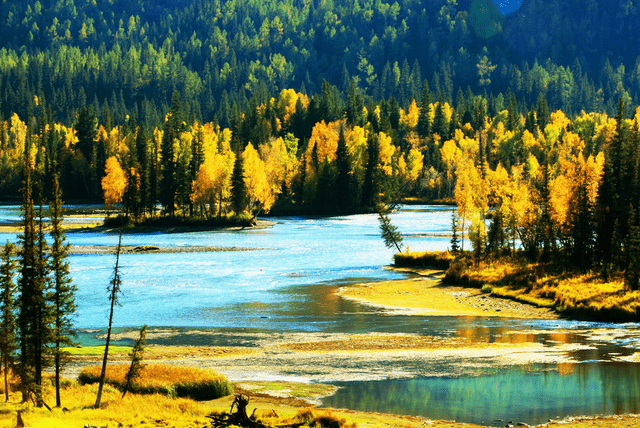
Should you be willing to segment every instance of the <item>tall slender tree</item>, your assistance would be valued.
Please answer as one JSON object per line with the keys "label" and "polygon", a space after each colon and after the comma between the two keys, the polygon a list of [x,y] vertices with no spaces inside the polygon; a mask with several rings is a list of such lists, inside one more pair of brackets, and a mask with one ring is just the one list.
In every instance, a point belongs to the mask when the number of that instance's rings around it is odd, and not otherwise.
{"label": "tall slender tree", "polygon": [[73,336],[74,336],[72,319],[76,309],[75,300],[76,288],[73,284],[70,276],[68,259],[69,253],[69,244],[65,242],[66,238],[62,224],[64,211],[58,172],[54,172],[52,183],[53,200],[50,206],[51,216],[51,234],[53,241],[51,248],[50,268],[52,275],[53,287],[51,299],[53,314],[53,322],[52,339],[55,375],[56,403],[57,408],[61,406],[60,386],[60,371],[66,361],[67,353],[63,351],[63,347],[73,345]]}
{"label": "tall slender tree", "polygon": [[14,361],[17,346],[15,334],[16,329],[15,308],[15,287],[14,279],[15,263],[12,258],[15,251],[14,244],[7,242],[0,257],[0,362],[4,377],[4,384],[5,398],[8,403],[10,390],[8,380],[8,375],[10,366]]}
{"label": "tall slender tree", "polygon": [[120,229],[118,244],[116,248],[116,259],[113,277],[107,290],[109,294],[110,308],[108,326],[104,352],[102,366],[96,400],[93,408],[100,408],[106,372],[112,328],[114,312],[115,306],[119,304],[118,299],[120,292],[121,283],[120,264],[119,265],[122,246],[122,226]]}

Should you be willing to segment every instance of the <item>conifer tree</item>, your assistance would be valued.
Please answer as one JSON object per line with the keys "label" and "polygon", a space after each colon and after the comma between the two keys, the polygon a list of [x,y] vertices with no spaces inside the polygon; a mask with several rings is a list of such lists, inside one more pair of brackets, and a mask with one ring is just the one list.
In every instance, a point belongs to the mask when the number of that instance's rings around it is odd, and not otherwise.
{"label": "conifer tree", "polygon": [[389,208],[382,203],[378,203],[376,206],[380,228],[381,235],[387,248],[391,249],[395,247],[400,254],[402,251],[402,242],[403,240],[402,236],[398,230],[397,226],[392,224],[388,213]]}
{"label": "conifer tree", "polygon": [[624,276],[625,286],[631,290],[636,290],[640,289],[640,226],[637,213],[632,205],[629,210],[630,214],[630,224],[625,246],[627,255],[627,264]]}
{"label": "conifer tree", "polygon": [[241,152],[237,151],[235,158],[231,182],[232,206],[237,218],[239,216],[246,210],[248,201],[246,185],[244,179],[244,172],[243,157]]}
{"label": "conifer tree", "polygon": [[16,286],[14,282],[14,277],[15,263],[12,259],[15,249],[13,244],[7,242],[0,257],[0,365],[2,369],[4,377],[4,384],[5,398],[8,403],[9,399],[9,391],[8,374],[10,367],[14,361],[17,346],[15,332],[16,332],[15,305],[15,297]]}
{"label": "conifer tree", "polygon": [[38,352],[39,333],[38,322],[41,317],[39,305],[42,301],[37,265],[38,265],[38,235],[36,215],[34,208],[33,185],[33,174],[30,135],[28,132],[24,156],[24,177],[22,191],[23,201],[22,205],[24,230],[19,239],[22,248],[19,254],[20,272],[18,283],[18,312],[17,321],[20,350],[20,358],[17,373],[19,377],[23,401],[28,401],[30,394],[36,390],[36,363]]}
{"label": "conifer tree", "polygon": [[113,277],[107,289],[109,294],[110,306],[109,319],[101,372],[96,399],[94,406],[96,409],[100,408],[102,395],[106,373],[113,320],[115,306],[119,304],[118,299],[119,295],[121,292],[121,277],[119,264],[122,247],[122,226],[119,233],[119,240],[116,249],[116,259]]}
{"label": "conifer tree", "polygon": [[420,110],[417,127],[416,129],[420,137],[427,137],[430,133],[430,121],[429,114],[431,99],[431,95],[428,81],[425,79],[424,83],[420,105]]}
{"label": "conifer tree", "polygon": [[75,344],[72,339],[74,335],[72,319],[76,309],[75,300],[76,288],[73,284],[70,276],[68,259],[69,253],[69,244],[65,242],[66,238],[62,225],[64,212],[62,197],[62,191],[59,184],[59,175],[56,171],[53,176],[52,187],[53,199],[50,207],[51,213],[51,234],[53,241],[51,248],[50,268],[53,278],[53,287],[51,299],[53,314],[52,342],[54,361],[56,397],[56,406],[61,407],[60,386],[60,373],[67,355],[62,348]]}
{"label": "conifer tree", "polygon": [[335,199],[338,210],[347,211],[353,199],[351,179],[351,172],[345,136],[343,127],[341,127],[339,133],[336,154],[337,175],[335,185],[336,195]]}
{"label": "conifer tree", "polygon": [[179,93],[174,90],[172,98],[172,103],[170,111],[164,124],[164,130],[162,140],[162,179],[160,184],[161,192],[161,201],[165,209],[171,217],[175,215],[176,205],[176,196],[178,185],[176,180],[177,166],[175,148],[174,150],[175,141],[179,139],[183,127],[182,120],[182,110]]}
{"label": "conifer tree", "polygon": [[134,345],[130,354],[131,358],[131,364],[125,376],[125,384],[123,390],[122,398],[124,398],[128,391],[130,391],[132,386],[133,381],[141,375],[141,371],[143,367],[142,362],[144,354],[144,348],[146,345],[147,325],[146,324],[140,329],[140,334]]}
{"label": "conifer tree", "polygon": [[452,214],[452,228],[451,249],[451,253],[457,256],[460,250],[460,245],[458,233],[458,217],[455,209]]}
{"label": "conifer tree", "polygon": [[380,162],[380,145],[378,135],[372,132],[368,135],[367,144],[368,159],[363,186],[362,205],[366,207],[374,207],[380,188],[379,178],[380,176],[379,166]]}

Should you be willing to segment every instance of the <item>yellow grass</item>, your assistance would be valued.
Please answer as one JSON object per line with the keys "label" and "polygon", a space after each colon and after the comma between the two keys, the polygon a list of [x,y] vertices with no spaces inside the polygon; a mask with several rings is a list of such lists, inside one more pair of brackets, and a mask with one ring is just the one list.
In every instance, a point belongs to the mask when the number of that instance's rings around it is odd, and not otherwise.
{"label": "yellow grass", "polygon": [[[6,404],[3,399],[0,405],[0,428],[12,428],[16,426],[16,415],[18,410],[22,410],[22,416],[26,426],[42,428],[58,428],[81,427],[87,425],[116,427],[120,426],[145,428],[156,427],[171,427],[200,428],[208,424],[209,420],[205,416],[211,412],[208,407],[192,400],[181,398],[172,398],[158,394],[152,395],[139,395],[131,394],[121,400],[121,392],[108,385],[104,388],[101,409],[92,409],[96,397],[97,385],[80,385],[74,383],[62,391],[62,405],[66,410],[55,408],[50,412],[44,408],[36,408],[31,404],[20,403],[20,394],[14,393],[10,402]],[[46,387],[45,392],[45,401],[50,405],[56,404],[53,387]]]}
{"label": "yellow grass", "polygon": [[[215,371],[189,367],[175,366],[159,364],[149,364],[144,366],[140,373],[140,377],[134,380],[131,392],[147,394],[161,393],[173,397],[188,397],[201,400],[208,400],[232,394],[232,386],[225,377],[214,372]],[[105,381],[113,386],[122,390],[125,383],[125,376],[129,368],[129,364],[108,365]],[[79,377],[81,383],[86,384],[98,382],[101,370],[101,366],[91,366],[83,369]]]}

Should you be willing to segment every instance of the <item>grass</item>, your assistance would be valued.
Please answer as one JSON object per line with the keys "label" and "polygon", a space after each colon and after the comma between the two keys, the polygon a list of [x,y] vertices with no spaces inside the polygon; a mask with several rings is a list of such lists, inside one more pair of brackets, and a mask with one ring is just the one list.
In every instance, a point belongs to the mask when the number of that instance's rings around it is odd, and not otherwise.
{"label": "grass", "polygon": [[[66,347],[61,350],[71,355],[76,356],[98,356],[104,354],[104,346],[91,346],[85,347],[79,346],[81,347]],[[109,346],[109,354],[126,354],[132,351],[132,347],[128,346]]]}
{"label": "grass", "polygon": [[[139,394],[161,394],[171,397],[187,397],[197,400],[210,400],[229,395],[232,391],[232,386],[225,377],[212,371],[190,367],[173,366],[160,364],[149,364],[144,366],[139,377],[133,383],[131,392]],[[108,365],[105,382],[121,390],[125,383],[125,376],[129,368],[129,364]],[[99,382],[101,366],[91,366],[83,369],[79,376],[80,384],[90,384]]]}

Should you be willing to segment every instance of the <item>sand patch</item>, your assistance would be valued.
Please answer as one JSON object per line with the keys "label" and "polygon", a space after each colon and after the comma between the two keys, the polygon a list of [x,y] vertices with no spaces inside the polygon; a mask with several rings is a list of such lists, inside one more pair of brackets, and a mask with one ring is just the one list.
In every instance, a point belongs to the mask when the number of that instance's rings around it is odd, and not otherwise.
{"label": "sand patch", "polygon": [[428,316],[468,316],[491,317],[533,318],[557,318],[557,315],[547,308],[540,308],[506,299],[496,298],[484,293],[477,289],[443,285],[441,279],[441,273],[434,275],[435,271],[426,271],[426,277],[424,271],[420,276],[412,278],[355,285],[341,288],[338,293],[341,297],[364,304],[384,309],[393,313]]}

